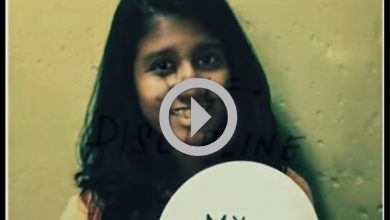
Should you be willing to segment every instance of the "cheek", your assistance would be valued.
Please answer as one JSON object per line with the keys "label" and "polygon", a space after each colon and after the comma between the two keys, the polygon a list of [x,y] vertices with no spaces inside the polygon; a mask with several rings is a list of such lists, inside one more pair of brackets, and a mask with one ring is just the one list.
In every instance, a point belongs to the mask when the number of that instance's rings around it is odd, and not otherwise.
{"label": "cheek", "polygon": [[137,90],[141,109],[148,122],[155,127],[158,126],[158,120],[159,110],[161,103],[162,99],[167,91],[167,86],[164,80],[156,76],[147,75],[141,76],[136,78],[137,86]]}
{"label": "cheek", "polygon": [[227,81],[230,76],[229,70],[227,69],[223,69],[223,70],[216,72],[211,73],[206,75],[205,78],[206,78],[213,81],[218,83],[222,85],[222,86],[226,86]]}

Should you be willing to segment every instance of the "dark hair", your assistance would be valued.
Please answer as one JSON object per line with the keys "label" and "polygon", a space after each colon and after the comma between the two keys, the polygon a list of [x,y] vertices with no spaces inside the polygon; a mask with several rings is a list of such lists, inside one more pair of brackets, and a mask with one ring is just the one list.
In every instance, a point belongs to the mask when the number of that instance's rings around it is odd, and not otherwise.
{"label": "dark hair", "polygon": [[[175,163],[174,157],[181,157],[191,160],[201,160],[204,168],[221,162],[233,160],[251,160],[261,162],[283,171],[285,170],[282,145],[278,142],[276,123],[271,109],[270,94],[264,72],[251,46],[232,11],[225,0],[121,0],[114,16],[87,114],[79,145],[81,168],[75,175],[76,184],[81,188],[81,195],[93,195],[88,207],[90,219],[96,210],[100,210],[102,219],[158,219],[171,193],[195,173],[179,175],[181,169]],[[178,153],[173,156],[169,152],[170,148],[161,135],[154,131],[142,116],[135,87],[133,73],[137,44],[147,32],[152,18],[157,15],[174,16],[183,17],[197,21],[212,35],[222,42],[231,74],[229,89],[238,107],[238,125],[234,137],[224,149],[210,156],[195,158]],[[156,146],[157,152],[147,147]]]}

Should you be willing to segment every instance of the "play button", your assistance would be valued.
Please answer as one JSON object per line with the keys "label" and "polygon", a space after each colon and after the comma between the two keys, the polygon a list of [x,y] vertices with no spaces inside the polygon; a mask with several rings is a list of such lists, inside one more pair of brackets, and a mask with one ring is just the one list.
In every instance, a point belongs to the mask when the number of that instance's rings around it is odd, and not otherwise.
{"label": "play button", "polygon": [[[230,140],[234,133],[237,123],[237,110],[233,99],[224,87],[213,81],[202,78],[196,78],[192,79],[186,80],[178,84],[169,90],[162,102],[160,109],[159,116],[160,127],[165,139],[169,142],[171,146],[183,153],[194,156],[203,156],[211,154],[223,148]],[[227,121],[226,126],[222,134],[218,139],[211,143],[203,146],[193,146],[183,142],[175,135],[170,126],[170,109],[174,101],[179,95],[185,91],[194,88],[201,88],[209,90],[215,93],[223,102],[227,111]],[[211,117],[196,100],[191,97],[191,129],[190,133],[191,137],[204,126]]]}
{"label": "play button", "polygon": [[191,137],[211,118],[211,117],[192,97],[191,97],[191,134],[190,132]]}

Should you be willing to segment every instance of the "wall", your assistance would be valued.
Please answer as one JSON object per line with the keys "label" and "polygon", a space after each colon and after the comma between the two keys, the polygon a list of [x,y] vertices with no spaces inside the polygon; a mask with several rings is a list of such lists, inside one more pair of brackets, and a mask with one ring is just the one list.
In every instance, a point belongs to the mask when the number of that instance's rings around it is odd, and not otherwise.
{"label": "wall", "polygon": [[381,213],[382,134],[381,125],[382,108],[381,104],[382,62],[381,1],[360,1],[352,0],[324,1],[303,0],[294,2],[279,0],[270,1],[232,0],[231,3],[250,37],[267,73],[272,92],[275,111],[283,126],[293,135],[306,137],[299,144],[300,148],[294,153],[298,155],[292,165],[307,179],[313,190],[319,215],[325,219],[341,220],[350,219],[380,219]]}
{"label": "wall", "polygon": [[14,220],[47,219],[58,219],[70,195],[75,194],[77,190],[73,185],[72,177],[77,167],[75,147],[93,84],[110,23],[110,18],[116,5],[116,1],[94,1],[90,0],[76,1],[55,1],[43,0],[31,1],[11,0],[9,4],[9,53],[9,110],[9,144],[8,148],[9,160],[9,203],[10,219]]}
{"label": "wall", "polygon": [[[381,94],[382,76],[382,57],[381,2],[377,0],[372,1],[354,0],[302,0],[293,2],[280,0],[229,0],[250,38],[264,66],[271,87],[275,111],[283,126],[292,134],[304,136],[296,152],[297,158],[290,164],[307,179],[313,190],[319,214],[323,219],[343,220],[348,219],[380,219],[381,213],[382,115]],[[9,137],[8,153],[9,157],[9,202],[10,220],[35,219],[58,219],[69,197],[77,192],[72,180],[72,175],[77,168],[75,147],[111,20],[117,1],[63,0],[50,1],[46,0],[29,1],[9,0],[9,29],[8,35]]]}

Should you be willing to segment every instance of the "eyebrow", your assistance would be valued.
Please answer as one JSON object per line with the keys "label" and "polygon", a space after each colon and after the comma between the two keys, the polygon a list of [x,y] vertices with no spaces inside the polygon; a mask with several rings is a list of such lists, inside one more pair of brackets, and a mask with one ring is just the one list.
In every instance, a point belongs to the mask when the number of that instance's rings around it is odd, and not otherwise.
{"label": "eyebrow", "polygon": [[216,49],[221,49],[223,48],[221,43],[203,43],[199,45],[194,48],[193,51],[205,50]]}
{"label": "eyebrow", "polygon": [[[146,64],[150,63],[150,61],[159,57],[173,57],[177,54],[176,53],[175,47],[167,47],[156,51],[148,53],[143,60],[145,61],[142,63]],[[217,43],[211,42],[213,43],[202,43],[194,48],[192,49],[191,53],[195,54],[203,50],[220,50],[223,48],[221,43]]]}
{"label": "eyebrow", "polygon": [[165,56],[171,57],[176,55],[175,51],[173,47],[168,47],[154,52],[152,52],[146,55],[144,59],[143,58],[144,62],[142,63],[147,64],[151,62],[151,60],[152,60],[159,57],[167,57]]}

